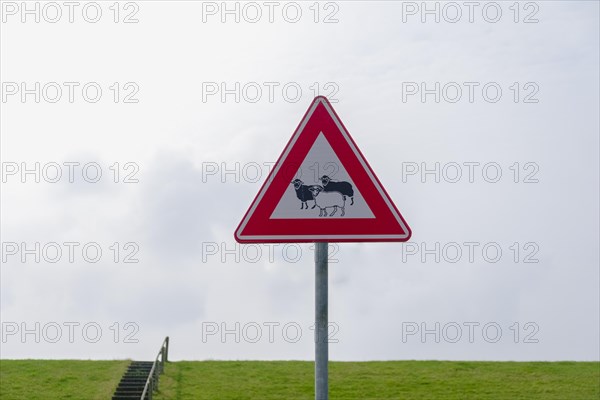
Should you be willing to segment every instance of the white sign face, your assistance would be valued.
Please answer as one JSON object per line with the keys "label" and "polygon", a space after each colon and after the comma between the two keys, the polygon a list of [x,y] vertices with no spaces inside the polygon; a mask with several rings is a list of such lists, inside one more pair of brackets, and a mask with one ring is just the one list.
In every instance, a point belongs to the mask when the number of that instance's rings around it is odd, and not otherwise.
{"label": "white sign face", "polygon": [[[329,218],[375,218],[373,214],[324,135],[320,133],[314,143],[289,186],[270,217],[272,219],[318,219],[323,217],[326,211]],[[344,195],[338,192],[328,192],[318,189],[330,187],[341,182],[348,183],[347,187],[351,188],[353,196]],[[318,205],[323,205],[322,201],[327,201],[332,204],[339,206],[337,211],[328,206],[323,213]],[[320,191],[315,197],[309,188],[316,188]]]}

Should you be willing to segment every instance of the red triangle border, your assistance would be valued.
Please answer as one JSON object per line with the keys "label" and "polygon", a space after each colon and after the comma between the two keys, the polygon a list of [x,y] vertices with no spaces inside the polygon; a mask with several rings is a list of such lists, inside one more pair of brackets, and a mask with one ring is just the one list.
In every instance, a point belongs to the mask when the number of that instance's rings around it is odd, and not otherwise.
{"label": "red triangle border", "polygon": [[[235,240],[241,243],[290,243],[313,242],[402,242],[410,239],[412,232],[407,224],[329,102],[325,97],[319,96],[314,99],[252,203],[235,232]],[[272,213],[320,133],[324,135],[376,218],[341,218],[329,219],[325,217],[317,219],[270,219]]]}

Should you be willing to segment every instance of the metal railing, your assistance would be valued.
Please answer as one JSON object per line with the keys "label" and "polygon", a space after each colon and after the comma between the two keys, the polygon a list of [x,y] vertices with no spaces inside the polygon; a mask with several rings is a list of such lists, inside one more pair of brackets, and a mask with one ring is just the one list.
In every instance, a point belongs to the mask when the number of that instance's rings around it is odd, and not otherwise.
{"label": "metal railing", "polygon": [[159,375],[163,373],[164,369],[164,364],[168,361],[169,339],[168,335],[164,340],[158,353],[154,361],[148,377],[143,391],[141,395],[141,400],[145,400],[147,395],[147,400],[152,400],[153,393],[158,390]]}

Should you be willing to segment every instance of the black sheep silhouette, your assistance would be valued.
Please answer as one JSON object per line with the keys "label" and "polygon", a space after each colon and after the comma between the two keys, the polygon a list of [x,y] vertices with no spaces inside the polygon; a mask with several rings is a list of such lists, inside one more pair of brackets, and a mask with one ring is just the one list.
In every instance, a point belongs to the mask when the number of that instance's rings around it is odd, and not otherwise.
{"label": "black sheep silhouette", "polygon": [[351,201],[350,205],[354,204],[353,198],[354,192],[352,185],[348,182],[342,181],[333,181],[329,176],[324,175],[320,179],[323,186],[323,192],[338,192],[342,194],[344,202],[346,199],[346,197],[350,197]]}
{"label": "black sheep silhouette", "polygon": [[[303,181],[299,179],[295,179],[295,180],[291,182],[294,186],[297,198],[301,201],[301,209],[308,208],[307,200],[314,200],[313,194],[310,189],[314,187],[318,187],[322,190],[323,188],[318,185],[304,185]],[[313,210],[316,206],[316,202],[311,208]]]}

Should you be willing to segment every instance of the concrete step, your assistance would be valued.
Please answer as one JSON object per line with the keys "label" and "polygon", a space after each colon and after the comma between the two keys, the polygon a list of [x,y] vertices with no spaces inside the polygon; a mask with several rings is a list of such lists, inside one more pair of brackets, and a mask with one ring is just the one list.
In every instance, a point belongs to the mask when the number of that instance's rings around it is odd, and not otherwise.
{"label": "concrete step", "polygon": [[[113,400],[140,400],[142,393],[151,371],[153,362],[145,361],[132,361],[120,381],[112,397]],[[148,399],[149,395],[146,395],[146,399]]]}

